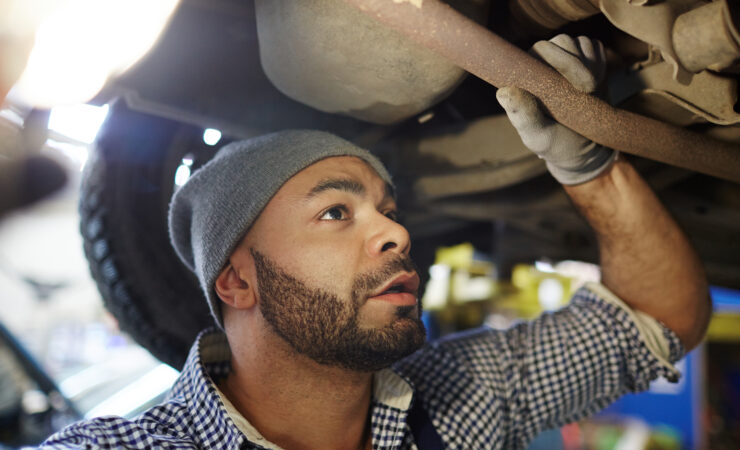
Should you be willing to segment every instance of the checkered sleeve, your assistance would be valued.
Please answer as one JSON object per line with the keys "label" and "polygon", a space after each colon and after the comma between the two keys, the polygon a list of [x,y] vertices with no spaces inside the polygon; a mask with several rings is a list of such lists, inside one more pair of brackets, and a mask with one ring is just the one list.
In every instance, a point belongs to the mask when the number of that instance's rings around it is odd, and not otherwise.
{"label": "checkered sleeve", "polygon": [[629,309],[604,299],[596,292],[582,287],[574,296],[569,305],[556,312],[544,314],[534,321],[520,323],[507,330],[481,329],[452,337],[431,345],[408,362],[405,370],[416,382],[438,430],[451,448],[524,448],[537,433],[580,419],[605,407],[623,394],[647,389],[651,380],[661,376],[676,382],[680,374],[671,365],[683,355],[683,348],[674,332],[655,321],[656,327],[662,332],[667,354],[661,356],[648,346]]}
{"label": "checkered sleeve", "polygon": [[142,449],[160,448],[175,449],[193,449],[197,447],[187,433],[187,424],[182,423],[183,417],[182,410],[176,402],[170,402],[150,409],[141,416],[133,420],[112,416],[105,416],[73,424],[48,438],[39,448],[46,449],[110,449],[119,448]]}

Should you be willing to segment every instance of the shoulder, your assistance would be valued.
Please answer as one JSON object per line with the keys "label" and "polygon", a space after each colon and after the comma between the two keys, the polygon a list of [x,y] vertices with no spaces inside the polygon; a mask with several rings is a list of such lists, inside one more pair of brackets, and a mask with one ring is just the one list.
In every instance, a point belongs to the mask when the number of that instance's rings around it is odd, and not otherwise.
{"label": "shoulder", "polygon": [[152,408],[136,418],[130,419],[114,416],[106,416],[75,423],[48,438],[40,447],[43,448],[196,448],[195,439],[187,434],[186,430],[190,429],[188,415],[184,407],[176,398],[163,404]]}
{"label": "shoulder", "polygon": [[578,353],[614,353],[616,358],[654,362],[666,368],[668,379],[676,377],[671,364],[683,356],[683,350],[676,336],[657,321],[637,311],[632,310],[604,287],[598,284],[590,284],[575,293],[568,305],[556,311],[543,314],[533,320],[519,322],[506,329],[495,329],[484,327],[453,334],[427,344],[417,352],[396,364],[395,369],[416,383],[429,377],[438,379],[441,374],[452,373],[459,377],[465,374],[488,383],[508,380],[524,366],[551,359],[563,353],[565,348]]}

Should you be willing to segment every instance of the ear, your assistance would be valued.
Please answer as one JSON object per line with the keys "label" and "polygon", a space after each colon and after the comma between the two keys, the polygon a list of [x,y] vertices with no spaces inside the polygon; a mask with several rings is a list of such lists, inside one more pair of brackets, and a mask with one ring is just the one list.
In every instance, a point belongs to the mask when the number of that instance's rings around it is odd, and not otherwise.
{"label": "ear", "polygon": [[226,304],[236,309],[248,309],[254,306],[256,302],[255,293],[252,285],[240,275],[239,272],[230,261],[215,280],[214,287],[216,292],[220,299]]}

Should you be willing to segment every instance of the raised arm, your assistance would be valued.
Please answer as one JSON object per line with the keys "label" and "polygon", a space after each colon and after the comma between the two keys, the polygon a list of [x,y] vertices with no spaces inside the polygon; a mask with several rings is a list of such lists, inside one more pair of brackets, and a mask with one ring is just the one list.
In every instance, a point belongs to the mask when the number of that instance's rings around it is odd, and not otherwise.
{"label": "raised arm", "polygon": [[[711,305],[705,273],[697,255],[684,234],[645,182],[627,161],[620,159],[614,151],[597,145],[545,116],[535,98],[525,91],[513,88],[501,88],[497,96],[526,145],[546,161],[550,172],[561,182],[577,207],[595,231],[599,242],[602,283],[632,308],[645,312],[663,323],[677,334],[687,349],[695,347],[702,340],[711,312]],[[584,37],[575,39],[560,34],[550,42],[538,42],[533,49],[544,60],[552,65],[579,89],[593,93],[601,81],[605,70],[602,44]]]}
{"label": "raised arm", "polygon": [[619,159],[601,175],[586,183],[564,187],[574,203],[596,232],[599,245],[602,283],[629,305],[648,314],[662,322],[677,334],[687,349],[695,347],[702,339],[712,311],[707,282],[701,262],[685,235],[641,177],[628,162]]}

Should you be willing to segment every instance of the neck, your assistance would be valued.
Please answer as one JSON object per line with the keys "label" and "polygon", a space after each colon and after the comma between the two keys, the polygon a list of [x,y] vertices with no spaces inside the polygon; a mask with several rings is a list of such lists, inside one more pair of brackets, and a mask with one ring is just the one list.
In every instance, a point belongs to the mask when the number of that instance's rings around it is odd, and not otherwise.
{"label": "neck", "polygon": [[232,366],[230,374],[220,387],[241,414],[268,440],[284,448],[295,449],[358,449],[369,448],[370,442],[369,412],[372,393],[372,374],[355,372],[335,367],[321,365],[302,355],[296,354],[281,338],[273,337],[280,341],[268,346],[252,345],[265,339],[251,340],[248,346],[232,346]]}

